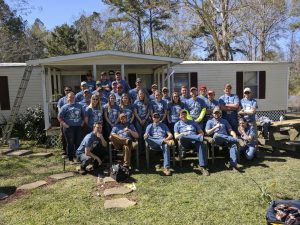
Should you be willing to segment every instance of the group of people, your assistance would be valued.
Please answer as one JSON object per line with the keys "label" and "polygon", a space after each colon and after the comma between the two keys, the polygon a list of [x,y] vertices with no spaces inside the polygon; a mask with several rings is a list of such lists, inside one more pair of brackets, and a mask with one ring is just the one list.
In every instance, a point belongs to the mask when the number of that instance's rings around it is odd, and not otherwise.
{"label": "group of people", "polygon": [[71,164],[75,158],[81,161],[81,171],[85,171],[87,165],[93,162],[95,167],[101,165],[107,151],[107,142],[111,141],[117,149],[122,149],[124,153],[123,166],[130,168],[131,162],[132,141],[138,141],[138,151],[143,154],[147,145],[153,149],[162,151],[164,160],[164,175],[170,175],[170,148],[176,145],[182,149],[194,148],[198,155],[200,172],[205,175],[210,175],[207,166],[207,157],[203,143],[205,136],[211,136],[215,143],[229,148],[230,156],[230,165],[233,170],[237,170],[237,150],[238,144],[248,160],[252,160],[256,150],[256,133],[257,129],[255,118],[257,103],[251,96],[251,88],[245,88],[243,99],[232,93],[232,87],[229,83],[224,86],[224,94],[219,99],[215,99],[215,92],[207,89],[205,85],[200,85],[199,90],[195,87],[191,87],[189,92],[187,86],[182,86],[180,92],[174,92],[170,94],[168,88],[164,86],[160,92],[157,84],[152,84],[150,93],[143,87],[141,78],[136,78],[135,88],[130,88],[126,81],[121,79],[121,73],[116,70],[114,81],[109,79],[106,72],[102,72],[99,82],[94,81],[89,73],[85,82],[81,82],[81,91],[75,94],[69,86],[64,88],[65,96],[58,100],[58,117],[66,145],[66,153]]}

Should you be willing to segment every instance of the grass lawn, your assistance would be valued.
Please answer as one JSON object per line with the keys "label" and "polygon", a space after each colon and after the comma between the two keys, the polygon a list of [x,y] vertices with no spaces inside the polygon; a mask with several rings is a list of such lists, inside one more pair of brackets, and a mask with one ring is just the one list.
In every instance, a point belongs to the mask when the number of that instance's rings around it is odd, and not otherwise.
{"label": "grass lawn", "polygon": [[[118,224],[225,224],[252,225],[265,224],[265,214],[268,206],[267,198],[262,197],[263,191],[267,192],[274,199],[300,199],[300,154],[281,152],[274,152],[265,149],[259,151],[258,158],[251,164],[243,163],[245,173],[235,173],[226,169],[224,165],[225,159],[221,157],[216,160],[215,165],[211,167],[211,176],[207,177],[198,174],[190,165],[190,161],[185,161],[183,168],[175,168],[175,173],[170,177],[164,177],[154,170],[147,171],[143,168],[140,172],[135,172],[132,176],[136,181],[137,190],[125,196],[131,199],[137,201],[138,205],[125,209],[111,209],[107,210],[103,209],[104,197],[97,196],[97,177],[90,175],[82,176],[78,175],[32,191],[9,202],[1,201],[0,224]],[[40,159],[26,157],[14,158],[0,155],[0,188],[20,185],[42,179],[52,174],[62,172],[62,164],[59,150],[53,150],[54,156]],[[68,165],[66,170],[74,170],[75,166]],[[42,149],[34,149],[34,151],[46,151]]]}

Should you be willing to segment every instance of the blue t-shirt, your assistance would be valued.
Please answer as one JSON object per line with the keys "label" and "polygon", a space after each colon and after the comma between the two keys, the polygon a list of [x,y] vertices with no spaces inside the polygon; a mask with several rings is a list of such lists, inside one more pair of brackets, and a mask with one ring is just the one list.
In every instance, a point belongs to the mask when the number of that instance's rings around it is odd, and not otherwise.
{"label": "blue t-shirt", "polygon": [[96,81],[92,80],[90,81],[86,81],[89,91],[92,92],[96,89]]}
{"label": "blue t-shirt", "polygon": [[[129,95],[131,99],[132,103],[133,102],[136,100],[137,100],[138,95],[138,91],[140,91],[136,88],[134,88],[129,91]],[[149,94],[147,90],[143,88],[142,89],[144,93],[147,97],[149,100]]]}
{"label": "blue t-shirt", "polygon": [[144,120],[150,109],[151,107],[149,102],[147,106],[146,104],[145,106],[144,101],[138,99],[134,102],[134,106],[137,111],[137,113],[140,118],[140,119]]}
{"label": "blue t-shirt", "polygon": [[190,120],[188,120],[185,122],[181,120],[176,123],[175,122],[174,129],[174,133],[178,133],[180,134],[185,133],[187,135],[196,135],[200,132],[202,131],[200,125],[194,121]]}
{"label": "blue t-shirt", "polygon": [[162,101],[163,99],[167,104],[168,106],[171,102],[171,98],[169,97],[162,97]]}
{"label": "blue t-shirt", "polygon": [[[219,103],[218,101],[214,99],[211,101],[208,99],[207,98],[206,104],[206,108],[210,110],[213,110],[217,105],[218,107]],[[211,118],[213,117],[212,114],[207,114],[206,116],[207,118]]]}
{"label": "blue t-shirt", "polygon": [[114,91],[113,89],[110,93],[110,94],[114,94],[116,99],[116,103],[119,107],[121,100],[122,94],[117,93],[119,92],[114,92]]}
{"label": "blue t-shirt", "polygon": [[188,99],[190,99],[190,97],[185,97],[181,95],[180,98],[181,102],[185,104]]}
{"label": "blue t-shirt", "polygon": [[87,107],[85,112],[85,116],[88,117],[88,127],[91,128],[92,128],[94,123],[97,122],[101,122],[102,124],[103,120],[103,109],[93,108]]}
{"label": "blue t-shirt", "polygon": [[135,132],[136,132],[136,130],[134,126],[132,124],[128,123],[126,124],[118,123],[117,125],[113,127],[111,133],[117,134],[118,135],[124,138],[126,138],[130,140],[132,140],[133,139],[130,133],[131,132],[125,131],[123,130],[127,127],[131,130]]}
{"label": "blue t-shirt", "polygon": [[130,91],[128,90],[132,89],[130,87],[125,80],[120,80],[118,81],[116,80],[118,84],[122,84],[124,92],[126,92],[126,93]]}
{"label": "blue t-shirt", "polygon": [[197,97],[195,100],[192,98],[188,99],[185,104],[185,109],[187,109],[189,111],[190,115],[191,116],[193,120],[195,120],[199,117],[201,112],[203,108],[207,108],[206,107],[205,101],[201,98]]}
{"label": "blue t-shirt", "polygon": [[164,123],[160,123],[156,124],[152,123],[153,124],[149,124],[146,129],[145,133],[148,134],[150,135],[148,136],[155,138],[164,139],[167,135],[168,132],[170,132],[168,128]]}
{"label": "blue t-shirt", "polygon": [[87,134],[82,141],[80,145],[76,151],[76,155],[78,156],[85,153],[85,149],[86,147],[91,148],[91,150],[97,146],[99,142],[99,140],[96,135],[92,132],[88,134]]}
{"label": "blue t-shirt", "polygon": [[167,109],[167,104],[164,100],[160,100],[159,103],[156,99],[152,101],[151,100],[151,104],[153,112],[154,114],[154,112],[159,113],[160,117],[160,119],[162,119],[164,114]]}
{"label": "blue t-shirt", "polygon": [[245,129],[245,133],[246,133],[248,137],[250,135],[254,138],[250,141],[246,140],[245,139],[241,134],[239,130],[238,128],[238,134],[242,139],[246,141],[247,144],[255,145],[256,143],[255,139],[256,137],[256,133],[253,127],[254,126],[248,125],[247,126]]}
{"label": "blue t-shirt", "polygon": [[83,92],[84,91],[82,91],[78,92],[75,96],[75,101],[78,102],[82,101],[84,99]]}
{"label": "blue t-shirt", "polygon": [[111,108],[111,110],[109,113],[108,108],[108,102],[105,106],[104,104],[104,110],[107,114],[108,118],[109,118],[110,122],[114,124],[117,120],[118,118],[118,114],[120,110],[118,105],[114,104]]}
{"label": "blue t-shirt", "polygon": [[125,113],[126,115],[128,123],[129,122],[131,122],[132,116],[133,118],[134,110],[134,106],[132,105],[128,105],[123,108],[123,110],[120,106],[120,113]]}
{"label": "blue t-shirt", "polygon": [[65,104],[61,109],[58,115],[58,117],[62,119],[67,125],[72,126],[81,126],[82,122],[83,122],[84,112],[82,106],[78,103],[71,104],[67,103],[69,104]]}
{"label": "blue t-shirt", "polygon": [[[242,109],[247,110],[254,109],[252,108],[256,109],[258,108],[257,101],[255,99],[251,99],[243,98],[242,100],[241,98],[240,104]],[[243,116],[246,120],[247,122],[251,122],[255,121],[255,113],[251,115],[243,115]]]}
{"label": "blue t-shirt", "polygon": [[80,106],[81,104],[84,111],[85,112],[87,107],[90,105],[90,100],[86,101],[88,100],[84,99],[83,100],[79,102]]}
{"label": "blue t-shirt", "polygon": [[67,96],[63,96],[65,97],[60,98],[57,103],[57,108],[60,110],[62,106],[68,103],[67,100]]}
{"label": "blue t-shirt", "polygon": [[[238,96],[233,94],[229,95],[225,95],[227,94],[223,95],[219,98],[219,105],[223,105],[224,106],[226,104],[240,104],[239,99],[239,97]],[[237,117],[237,110],[231,110],[227,111],[223,110],[222,113],[222,117],[226,119],[228,117]]]}
{"label": "blue t-shirt", "polygon": [[179,113],[184,107],[184,106],[182,103],[181,105],[177,104],[172,104],[172,102],[169,106],[169,116],[172,123],[177,123],[175,122],[179,121]]}
{"label": "blue t-shirt", "polygon": [[216,125],[219,123],[221,124],[221,127],[215,130],[214,133],[222,134],[227,135],[228,135],[229,131],[233,130],[232,129],[230,125],[227,120],[226,120],[222,118],[221,118],[218,120],[217,120],[214,118],[211,119],[207,121],[205,129],[207,129],[205,130],[211,129]]}

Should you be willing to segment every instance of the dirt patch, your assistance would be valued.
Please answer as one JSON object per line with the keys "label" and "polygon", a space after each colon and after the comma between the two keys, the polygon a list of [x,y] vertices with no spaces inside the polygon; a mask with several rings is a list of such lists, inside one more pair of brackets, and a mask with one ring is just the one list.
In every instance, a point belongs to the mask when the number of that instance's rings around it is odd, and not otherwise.
{"label": "dirt patch", "polygon": [[0,201],[0,204],[4,204],[9,203],[22,198],[24,196],[29,192],[31,191],[29,190],[25,190],[17,189],[14,193],[8,196],[9,197],[5,199]]}

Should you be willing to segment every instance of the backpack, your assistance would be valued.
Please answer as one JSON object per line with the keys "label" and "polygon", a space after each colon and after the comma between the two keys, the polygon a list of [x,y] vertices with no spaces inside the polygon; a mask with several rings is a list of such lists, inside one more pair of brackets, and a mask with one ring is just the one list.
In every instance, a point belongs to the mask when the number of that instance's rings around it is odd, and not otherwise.
{"label": "backpack", "polygon": [[118,182],[123,181],[125,181],[129,176],[129,170],[125,167],[119,164],[115,164],[111,166],[110,177],[111,177]]}

